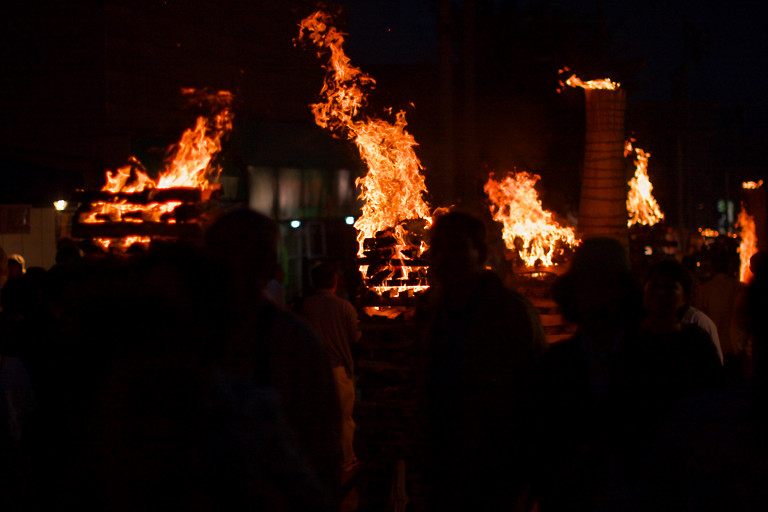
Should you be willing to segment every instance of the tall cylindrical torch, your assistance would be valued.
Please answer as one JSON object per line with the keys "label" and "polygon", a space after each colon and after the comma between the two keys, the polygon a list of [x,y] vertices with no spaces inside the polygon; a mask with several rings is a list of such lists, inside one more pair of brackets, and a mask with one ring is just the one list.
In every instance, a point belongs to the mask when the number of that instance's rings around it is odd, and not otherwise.
{"label": "tall cylindrical torch", "polygon": [[624,123],[626,103],[626,95],[622,89],[595,89],[585,88],[586,104],[586,138],[584,167],[580,199],[578,232],[581,238],[600,236],[607,236],[619,239],[623,244],[628,245],[627,214],[626,204],[627,192],[624,171],[624,144],[625,136]]}

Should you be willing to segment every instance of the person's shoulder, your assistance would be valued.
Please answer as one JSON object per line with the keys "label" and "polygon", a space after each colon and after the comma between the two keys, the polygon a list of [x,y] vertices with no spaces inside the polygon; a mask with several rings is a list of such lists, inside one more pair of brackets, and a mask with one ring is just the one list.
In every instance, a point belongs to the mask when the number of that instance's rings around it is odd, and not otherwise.
{"label": "person's shoulder", "polygon": [[274,315],[274,338],[279,339],[280,343],[296,345],[321,345],[320,339],[313,328],[302,318],[297,314],[282,308],[275,308]]}
{"label": "person's shoulder", "polygon": [[687,323],[682,325],[682,333],[685,338],[692,339],[708,339],[709,336],[702,326],[696,323]]}
{"label": "person's shoulder", "polygon": [[524,305],[529,301],[518,291],[504,285],[504,283],[496,273],[491,271],[487,271],[482,274],[478,284],[479,296],[499,303],[508,302]]}
{"label": "person's shoulder", "polygon": [[702,311],[694,307],[689,307],[685,312],[681,321],[685,324],[692,324],[697,325],[705,329],[709,328],[715,325],[712,319],[706,314]]}
{"label": "person's shoulder", "polygon": [[561,354],[571,354],[579,352],[583,352],[583,343],[578,333],[576,333],[571,336],[556,342],[548,344],[547,353],[556,355]]}
{"label": "person's shoulder", "polygon": [[695,324],[684,324],[682,328],[680,339],[680,349],[689,352],[706,353],[707,355],[716,354],[716,350],[713,344],[712,336],[703,328],[699,325]]}
{"label": "person's shoulder", "polygon": [[585,352],[582,345],[582,341],[578,334],[574,334],[573,336],[556,342],[547,344],[546,349],[542,355],[541,362],[541,368],[546,372],[560,373],[566,368],[572,368],[582,366],[586,356]]}

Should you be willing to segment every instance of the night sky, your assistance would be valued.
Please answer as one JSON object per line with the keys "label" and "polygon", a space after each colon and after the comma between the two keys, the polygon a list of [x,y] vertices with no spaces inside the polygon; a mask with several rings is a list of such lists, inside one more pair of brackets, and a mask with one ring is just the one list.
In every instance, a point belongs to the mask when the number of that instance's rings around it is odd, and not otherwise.
{"label": "night sky", "polygon": [[[768,163],[763,147],[768,133],[768,107],[762,79],[768,36],[763,28],[767,8],[758,1],[549,1],[453,0],[452,7],[453,78],[456,126],[463,126],[466,84],[463,80],[462,32],[467,2],[475,6],[476,135],[479,142],[476,159],[454,154],[460,172],[503,172],[518,168],[541,173],[545,199],[555,209],[572,206],[577,197],[584,148],[583,95],[579,89],[557,94],[558,69],[568,66],[583,79],[610,78],[620,81],[628,94],[627,131],[638,136],[638,145],[652,154],[648,169],[664,210],[674,212],[680,195],[677,171],[682,164],[688,174],[691,204],[700,197],[708,210],[729,181],[760,178]],[[241,156],[250,165],[270,165],[301,152],[301,161],[315,161],[330,136],[314,124],[309,106],[320,94],[324,61],[293,45],[301,19],[319,5],[310,0],[266,1],[246,8],[238,2],[135,1],[107,1],[107,28],[98,9],[78,4],[36,2],[33,7],[9,9],[4,21],[2,63],[7,71],[0,83],[0,104],[5,112],[1,146],[10,175],[33,166],[103,177],[103,169],[113,168],[151,140],[174,141],[186,121],[175,106],[182,86],[225,88],[238,93],[236,116],[244,149]],[[438,13],[442,0],[324,0],[329,7],[340,6],[339,26],[348,34],[345,49],[354,64],[378,81],[370,100],[374,108],[404,109],[436,204],[451,204],[453,198],[440,196],[440,183],[448,151],[465,147],[462,140],[447,141],[441,131],[447,118],[441,95]],[[682,101],[694,105],[686,119],[677,119]],[[678,153],[682,136],[687,144],[684,163]],[[336,146],[320,159],[329,160],[337,155]],[[710,222],[707,215],[690,223]]]}
{"label": "night sky", "polygon": [[[583,135],[577,111],[583,96],[573,90],[557,98],[557,69],[567,66],[582,79],[610,78],[620,81],[628,97],[627,133],[638,137],[638,145],[651,153],[649,172],[659,201],[671,222],[710,226],[717,221],[716,202],[724,197],[738,204],[737,191],[741,181],[763,179],[768,162],[762,148],[768,133],[768,104],[763,83],[768,37],[764,25],[768,8],[764,2],[738,0],[733,2],[597,0],[577,2],[562,0],[530,1],[475,0],[476,78],[481,101],[490,97],[494,103],[479,117],[481,138],[490,142],[483,166],[502,173],[516,167],[541,173],[541,188],[552,192],[545,198],[555,210],[575,201],[574,190],[578,190],[578,167],[583,156]],[[429,93],[419,98],[417,86],[404,87],[399,97],[391,91],[400,87],[403,74],[388,78],[387,69],[410,70],[439,61],[437,15],[439,0],[351,0],[344,2],[348,33],[346,49],[354,64],[380,79],[377,93],[392,101],[394,107],[409,110],[408,101],[415,102],[408,114],[429,174],[433,126],[423,122],[425,104],[431,101]],[[460,39],[464,2],[453,1],[455,39]],[[559,128],[547,124],[545,119],[562,120]],[[418,83],[420,78],[406,73],[408,79]],[[688,110],[686,117],[679,114],[681,107]],[[677,180],[681,167],[685,178]],[[530,77],[530,85],[520,85]]]}
{"label": "night sky", "polygon": [[[759,105],[768,104],[762,81],[764,67],[767,63],[768,33],[764,27],[768,6],[762,1],[738,0],[731,2],[702,2],[694,0],[652,1],[597,0],[576,2],[563,0],[519,2],[494,1],[475,4],[494,4],[488,8],[500,10],[505,5],[548,10],[578,19],[595,20],[601,3],[605,24],[615,50],[643,62],[643,88],[636,92],[638,99],[664,99],[669,93],[668,83],[683,58],[685,26],[691,27],[698,35],[699,48],[691,64],[691,98],[697,100],[736,101]],[[412,62],[436,58],[437,48],[436,2],[429,0],[349,0],[343,3],[349,8],[349,23],[348,52],[363,64],[384,64]],[[588,79],[601,77],[582,77]]]}

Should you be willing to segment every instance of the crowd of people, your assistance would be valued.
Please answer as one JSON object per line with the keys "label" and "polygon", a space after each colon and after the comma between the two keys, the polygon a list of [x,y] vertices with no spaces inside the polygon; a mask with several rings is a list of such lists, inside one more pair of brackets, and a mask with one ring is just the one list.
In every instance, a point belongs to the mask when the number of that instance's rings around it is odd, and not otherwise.
{"label": "crowd of people", "polygon": [[[201,243],[155,242],[145,249],[114,256],[61,240],[53,268],[26,268],[15,256],[0,296],[0,503],[3,510],[202,510],[349,511],[359,506],[350,496],[350,481],[362,463],[355,455],[353,344],[360,339],[355,306],[334,294],[339,278],[332,264],[320,264],[311,272],[315,291],[290,312],[269,282],[275,279],[279,229],[271,219],[246,208],[225,212],[207,230]],[[471,214],[452,212],[439,217],[430,232],[430,289],[420,297],[414,318],[420,355],[416,369],[419,412],[412,436],[423,445],[417,465],[423,470],[423,508],[428,511],[553,511],[764,510],[768,508],[768,431],[764,428],[768,374],[765,367],[768,274],[756,264],[751,285],[741,285],[718,259],[715,277],[700,283],[673,257],[655,263],[644,277],[634,275],[624,245],[610,238],[585,239],[551,291],[564,317],[578,327],[572,338],[548,345],[538,314],[529,301],[486,267],[489,241],[483,222]]]}

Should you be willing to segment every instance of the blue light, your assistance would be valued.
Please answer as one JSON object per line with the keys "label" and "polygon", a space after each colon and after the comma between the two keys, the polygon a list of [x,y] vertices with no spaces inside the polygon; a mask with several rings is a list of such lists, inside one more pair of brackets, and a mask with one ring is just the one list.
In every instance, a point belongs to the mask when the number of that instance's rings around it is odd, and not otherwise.
{"label": "blue light", "polygon": [[293,228],[297,228],[301,226],[301,221],[297,220],[293,220],[290,222],[290,226]]}
{"label": "blue light", "polygon": [[354,224],[355,220],[353,216],[347,216],[345,220],[346,224],[348,225],[352,225]]}

